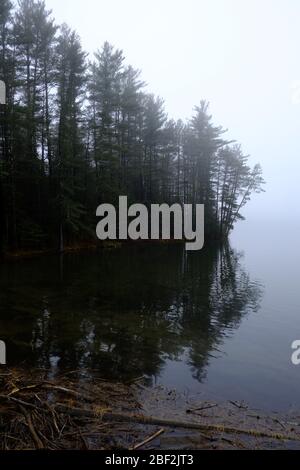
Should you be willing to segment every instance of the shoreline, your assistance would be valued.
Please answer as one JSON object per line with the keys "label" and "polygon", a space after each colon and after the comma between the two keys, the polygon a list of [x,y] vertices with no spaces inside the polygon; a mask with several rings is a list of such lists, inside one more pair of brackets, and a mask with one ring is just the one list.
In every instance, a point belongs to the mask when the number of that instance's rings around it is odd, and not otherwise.
{"label": "shoreline", "polygon": [[[0,262],[5,262],[22,260],[50,256],[58,256],[76,253],[83,253],[89,251],[114,250],[120,249],[127,246],[143,247],[148,246],[148,247],[157,246],[161,247],[174,246],[184,246],[186,242],[183,240],[138,240],[134,241],[130,240],[123,241],[117,240],[109,240],[92,243],[83,243],[66,246],[63,251],[56,249],[47,248],[38,250],[26,250],[8,251],[4,252],[0,258]],[[205,243],[205,245],[201,251],[202,251],[210,247],[220,247],[227,243],[227,240],[213,239]]]}
{"label": "shoreline", "polygon": [[300,449],[300,425],[297,418],[298,414],[267,413],[251,409],[247,404],[233,401],[222,403],[192,401],[174,391],[171,393],[162,387],[148,388],[143,385],[143,377],[126,384],[106,381],[90,370],[85,377],[76,370],[54,378],[48,370],[39,370],[10,369],[4,368],[0,374],[0,399],[2,411],[2,426],[3,430],[0,445],[2,450],[123,450],[212,449],[216,450],[231,449],[237,450],[262,448],[267,449]]}

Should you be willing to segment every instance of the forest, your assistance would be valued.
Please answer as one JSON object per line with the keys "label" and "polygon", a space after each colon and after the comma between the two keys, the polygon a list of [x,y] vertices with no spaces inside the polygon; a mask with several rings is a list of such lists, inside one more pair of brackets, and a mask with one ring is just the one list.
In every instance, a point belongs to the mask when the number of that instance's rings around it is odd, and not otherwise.
{"label": "forest", "polygon": [[148,206],[154,203],[205,204],[206,234],[215,239],[226,239],[237,221],[243,219],[242,210],[253,194],[262,191],[264,182],[260,165],[249,167],[249,156],[244,154],[241,145],[225,139],[226,130],[214,124],[209,111],[209,103],[203,100],[195,107],[191,119],[186,122],[169,119],[162,99],[148,92],[140,71],[127,64],[122,51],[107,42],[103,46],[95,44],[95,53],[92,57],[83,50],[79,36],[65,24],[58,26],[42,0],[19,0],[15,5],[9,0],[0,0],[0,79],[6,83],[6,105],[1,105],[0,154],[0,252],[51,248],[63,251],[65,247],[96,239],[96,208],[103,203],[117,204],[120,195],[126,195],[130,203],[142,203]]}

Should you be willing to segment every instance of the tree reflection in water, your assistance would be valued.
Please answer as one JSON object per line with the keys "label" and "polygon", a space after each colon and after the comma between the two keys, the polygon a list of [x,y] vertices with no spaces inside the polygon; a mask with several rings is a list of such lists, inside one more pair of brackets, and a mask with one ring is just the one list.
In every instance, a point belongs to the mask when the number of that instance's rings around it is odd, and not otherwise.
{"label": "tree reflection in water", "polygon": [[227,244],[220,248],[209,248],[197,253],[186,253],[182,246],[127,246],[122,249],[92,253],[66,255],[62,258],[49,257],[3,266],[0,273],[1,290],[0,295],[1,333],[8,346],[8,356],[11,363],[50,368],[65,369],[98,370],[103,377],[125,379],[146,375],[150,377],[158,376],[164,367],[166,360],[186,360],[194,377],[201,381],[205,376],[210,357],[217,355],[224,336],[231,334],[239,325],[244,316],[257,310],[264,290],[260,284],[251,280],[241,264],[241,256]]}

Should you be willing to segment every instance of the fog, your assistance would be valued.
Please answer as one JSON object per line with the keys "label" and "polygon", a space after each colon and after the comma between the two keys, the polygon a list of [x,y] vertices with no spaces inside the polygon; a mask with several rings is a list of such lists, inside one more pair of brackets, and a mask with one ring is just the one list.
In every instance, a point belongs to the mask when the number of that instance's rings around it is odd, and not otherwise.
{"label": "fog", "polygon": [[215,123],[229,129],[228,137],[236,139],[242,144],[244,152],[251,155],[251,162],[262,164],[267,185],[265,194],[256,196],[245,210],[249,219],[275,219],[279,220],[299,217],[300,211],[298,204],[299,189],[300,151],[299,139],[300,119],[300,31],[299,27],[300,3],[296,0],[208,0],[151,0],[115,0],[111,2],[100,0],[45,0],[58,23],[66,22],[80,34],[84,48],[91,54],[106,40],[124,51],[127,62],[142,70],[142,76],[148,85],[148,89],[164,98],[169,117],[186,119],[191,116],[193,107],[203,98],[209,101]]}

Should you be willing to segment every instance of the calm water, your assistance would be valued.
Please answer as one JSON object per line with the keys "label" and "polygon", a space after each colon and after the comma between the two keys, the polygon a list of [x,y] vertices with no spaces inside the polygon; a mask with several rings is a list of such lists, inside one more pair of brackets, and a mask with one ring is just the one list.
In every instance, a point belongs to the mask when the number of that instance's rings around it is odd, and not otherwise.
{"label": "calm water", "polygon": [[293,229],[283,236],[276,228],[262,222],[259,232],[251,228],[251,223],[239,227],[232,238],[231,245],[222,249],[211,248],[198,253],[186,254],[181,247],[139,247],[129,246],[118,250],[42,258],[7,264],[0,267],[0,336],[7,344],[9,365],[25,364],[49,368],[55,373],[65,369],[96,369],[103,377],[129,379],[145,375],[151,383],[158,383],[210,399],[246,400],[253,406],[270,409],[300,408],[300,368],[291,364],[291,342],[300,338],[299,232]]}

